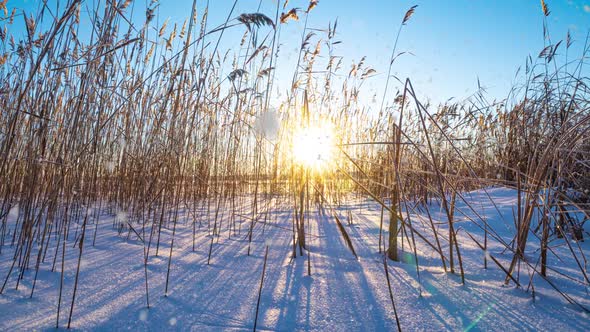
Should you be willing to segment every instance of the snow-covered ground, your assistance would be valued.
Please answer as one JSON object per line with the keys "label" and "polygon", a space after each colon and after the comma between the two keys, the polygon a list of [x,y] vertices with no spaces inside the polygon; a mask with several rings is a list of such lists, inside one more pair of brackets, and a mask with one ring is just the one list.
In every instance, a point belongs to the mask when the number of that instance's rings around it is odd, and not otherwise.
{"label": "snow-covered ground", "polygon": [[[210,241],[204,220],[214,217],[201,213],[197,217],[204,224],[197,232],[195,251],[192,251],[192,215],[183,213],[176,231],[168,297],[164,292],[172,225],[162,231],[159,256],[155,256],[154,243],[150,251],[148,273],[151,309],[146,309],[144,262],[144,246],[136,236],[120,236],[112,226],[113,216],[103,215],[100,220],[95,246],[91,240],[95,228],[90,226],[85,245],[72,323],[74,330],[192,330],[196,331],[252,330],[266,245],[270,248],[260,304],[258,330],[371,331],[395,330],[396,326],[379,247],[380,206],[368,200],[352,200],[337,210],[358,256],[353,256],[328,208],[310,211],[308,243],[311,272],[308,276],[308,255],[292,258],[292,211],[283,200],[274,210],[267,224],[259,220],[254,229],[251,255],[247,256],[249,219],[238,217],[243,223],[240,236],[228,237],[227,220],[229,213],[225,213],[220,237],[214,240],[211,264],[207,265]],[[456,274],[444,273],[439,255],[416,236],[420,279],[417,274],[413,250],[404,238],[402,262],[388,262],[392,289],[402,329],[407,331],[476,330],[514,331],[531,330],[564,331],[590,331],[590,316],[577,306],[570,304],[542,278],[534,276],[535,300],[528,286],[530,272],[524,263],[520,268],[520,288],[504,285],[505,274],[489,259],[487,270],[483,266],[484,252],[465,234],[466,230],[483,243],[483,231],[467,219],[476,216],[463,202],[458,202],[456,215],[459,241],[465,271],[465,285],[461,284],[458,266]],[[61,262],[58,256],[55,272],[51,272],[56,239],[52,236],[52,244],[40,269],[33,298],[29,298],[35,270],[28,271],[16,291],[16,273],[12,274],[0,299],[0,330],[47,330],[55,327]],[[516,194],[513,190],[497,188],[488,191],[497,206],[497,211],[482,191],[464,194],[468,201],[508,244],[514,231],[512,210],[516,203]],[[572,279],[552,270],[548,271],[549,279],[581,305],[590,308],[590,295],[569,249],[562,240],[554,240],[550,247],[561,259],[549,253],[549,267],[569,275]],[[79,251],[74,245],[74,236],[70,236],[66,250],[64,290],[59,327],[66,327]],[[512,254],[490,236],[488,252],[507,267]],[[435,223],[442,230],[440,239],[444,252],[448,251],[444,215],[434,202],[430,209]],[[4,246],[0,259],[0,276],[2,282],[12,262],[12,249]],[[433,233],[420,223],[420,217],[428,224],[426,213],[411,214],[414,227],[434,243]],[[527,254],[535,265],[538,255],[538,240],[531,234]],[[585,256],[590,255],[590,241],[574,243],[575,249],[579,245]],[[347,209],[353,213],[353,226],[346,223]],[[384,238],[387,239],[387,221],[384,226]]]}

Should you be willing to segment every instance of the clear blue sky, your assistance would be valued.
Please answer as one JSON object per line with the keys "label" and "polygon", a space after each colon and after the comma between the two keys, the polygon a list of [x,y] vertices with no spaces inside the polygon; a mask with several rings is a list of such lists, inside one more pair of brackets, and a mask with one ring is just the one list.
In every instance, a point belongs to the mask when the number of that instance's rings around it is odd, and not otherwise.
{"label": "clear blue sky", "polygon": [[[384,78],[397,29],[404,14],[410,6],[417,4],[416,12],[402,32],[397,51],[408,51],[414,54],[401,57],[394,65],[393,73],[402,79],[410,77],[421,94],[436,103],[452,97],[461,100],[476,91],[478,76],[482,85],[487,87],[490,98],[504,98],[514,81],[514,75],[529,54],[535,59],[544,46],[541,8],[539,0],[485,1],[475,0],[433,1],[379,0],[349,1],[345,0],[321,0],[310,16],[308,26],[314,28],[327,28],[328,22],[338,18],[338,39],[343,41],[337,48],[336,54],[344,56],[343,66],[347,72],[352,62],[366,56],[366,63],[377,70],[381,74],[369,79],[364,88],[367,95],[381,94]],[[547,19],[552,42],[564,39],[569,28],[574,43],[569,52],[570,59],[581,56],[581,50],[590,26],[590,0],[546,0],[552,15]],[[278,66],[291,72],[301,36],[303,21],[289,23],[281,34],[282,57]],[[160,24],[168,16],[172,22],[182,22],[190,11],[192,0],[160,0]],[[273,18],[277,0],[239,0],[233,17],[246,12],[256,12],[260,2],[262,12]],[[216,26],[224,21],[234,0],[210,0],[210,26]],[[239,43],[244,27],[236,27],[224,37],[222,49],[231,48]],[[9,11],[14,7],[30,10],[38,7],[39,0],[8,0]],[[134,17],[141,21],[145,17],[143,8],[148,0],[139,0],[136,5]],[[309,0],[290,0],[288,7],[306,8]],[[202,13],[206,0],[198,0],[199,13]],[[564,41],[558,53],[564,54]],[[288,78],[289,84],[291,75],[277,75]],[[100,0],[86,0],[91,4]],[[60,0],[62,9],[66,1]]]}

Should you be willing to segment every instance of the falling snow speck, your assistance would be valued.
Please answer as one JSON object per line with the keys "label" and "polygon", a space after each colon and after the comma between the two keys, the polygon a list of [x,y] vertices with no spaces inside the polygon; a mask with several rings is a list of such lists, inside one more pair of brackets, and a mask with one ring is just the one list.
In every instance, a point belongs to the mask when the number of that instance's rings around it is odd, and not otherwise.
{"label": "falling snow speck", "polygon": [[146,309],[142,309],[139,314],[139,320],[142,321],[146,321],[148,317],[148,310]]}

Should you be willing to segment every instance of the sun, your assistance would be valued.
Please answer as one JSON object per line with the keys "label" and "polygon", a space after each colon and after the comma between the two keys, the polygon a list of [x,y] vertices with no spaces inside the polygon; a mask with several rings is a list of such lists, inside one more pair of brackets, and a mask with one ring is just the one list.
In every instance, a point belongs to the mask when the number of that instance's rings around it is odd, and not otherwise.
{"label": "sun", "polygon": [[334,131],[331,125],[324,123],[323,124],[313,125],[302,127],[296,130],[293,135],[292,152],[295,162],[307,168],[319,171],[328,169],[334,157],[335,144]]}

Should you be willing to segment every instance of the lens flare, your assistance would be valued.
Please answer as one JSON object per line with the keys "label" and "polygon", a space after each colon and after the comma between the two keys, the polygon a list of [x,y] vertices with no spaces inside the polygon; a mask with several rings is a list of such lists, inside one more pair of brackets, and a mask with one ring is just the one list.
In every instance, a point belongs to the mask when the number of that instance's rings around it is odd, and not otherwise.
{"label": "lens flare", "polygon": [[303,166],[317,171],[326,170],[333,159],[334,151],[334,137],[332,127],[326,124],[321,125],[309,126],[300,128],[294,132],[292,146],[292,152],[295,162]]}

